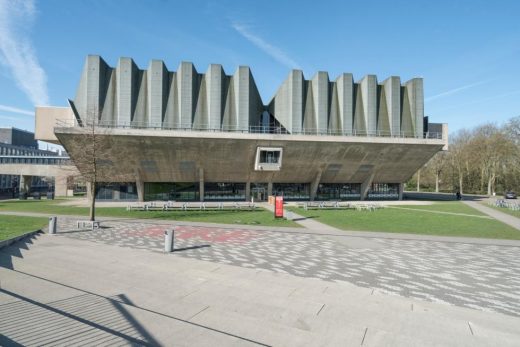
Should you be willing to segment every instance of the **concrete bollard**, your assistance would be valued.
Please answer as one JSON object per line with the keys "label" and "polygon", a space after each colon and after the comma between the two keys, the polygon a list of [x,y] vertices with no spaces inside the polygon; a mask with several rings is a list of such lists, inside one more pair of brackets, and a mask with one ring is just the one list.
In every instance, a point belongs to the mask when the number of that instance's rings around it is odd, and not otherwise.
{"label": "concrete bollard", "polygon": [[164,251],[167,252],[173,252],[174,248],[174,229],[172,228],[173,229],[168,229],[164,231],[165,238]]}
{"label": "concrete bollard", "polygon": [[49,228],[48,233],[51,234],[56,234],[57,224],[57,217],[55,216],[51,217],[49,217]]}

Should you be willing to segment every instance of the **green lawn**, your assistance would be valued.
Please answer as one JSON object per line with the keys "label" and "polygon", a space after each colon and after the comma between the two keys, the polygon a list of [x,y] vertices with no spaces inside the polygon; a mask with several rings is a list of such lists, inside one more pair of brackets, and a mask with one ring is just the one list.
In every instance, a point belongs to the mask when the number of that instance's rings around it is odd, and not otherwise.
{"label": "green lawn", "polygon": [[520,218],[520,211],[514,211],[510,209],[506,208],[498,207],[483,203],[485,206],[493,208],[501,212]]}
{"label": "green lawn", "polygon": [[12,216],[0,215],[0,241],[12,238],[25,233],[34,231],[39,229],[43,227],[48,223],[48,219],[44,217],[26,217]]}
{"label": "green lawn", "polygon": [[[273,226],[296,227],[300,227],[297,223],[283,219],[275,219],[272,212],[262,209],[258,209],[254,211],[233,211],[229,210],[217,211],[200,211],[196,210],[188,211],[128,211],[123,207],[98,207],[96,210],[96,216],[103,217],[116,217],[146,219],[158,219],[214,223],[237,224]],[[13,200],[0,202],[0,211],[26,212],[56,214],[63,215],[78,215],[87,216],[89,212],[88,207],[63,206],[58,203],[65,201],[60,199],[54,200]]]}
{"label": "green lawn", "polygon": [[289,209],[301,215],[314,218],[318,221],[343,230],[376,231],[398,233],[405,233],[431,235],[491,238],[502,239],[520,239],[520,231],[493,219],[428,212],[429,211],[460,213],[482,216],[480,212],[460,202],[443,202],[430,205],[409,205],[392,208],[387,208],[374,211],[336,210],[310,210],[306,211],[302,208],[290,207]]}
{"label": "green lawn", "polygon": [[400,205],[392,206],[391,208],[422,210],[438,212],[442,212],[457,213],[473,215],[480,216],[486,215],[480,212],[481,211],[476,210],[469,206],[458,201],[447,201],[445,202],[438,202],[428,205]]}

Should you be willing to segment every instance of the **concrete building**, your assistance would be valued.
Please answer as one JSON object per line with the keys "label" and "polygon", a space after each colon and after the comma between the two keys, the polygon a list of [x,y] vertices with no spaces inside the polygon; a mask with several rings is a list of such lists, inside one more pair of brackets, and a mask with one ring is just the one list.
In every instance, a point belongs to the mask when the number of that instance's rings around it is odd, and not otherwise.
{"label": "concrete building", "polygon": [[[292,70],[270,102],[263,103],[249,67],[240,66],[233,75],[226,75],[220,65],[210,65],[206,73],[198,73],[192,63],[182,62],[176,71],[169,71],[162,61],[153,60],[147,69],[140,70],[130,58],[120,58],[116,67],[110,67],[100,56],[88,56],[75,97],[67,108],[45,107],[36,109],[36,134],[38,139],[63,144],[73,161],[81,156],[89,129],[94,129],[99,138],[104,138],[110,150],[101,158],[112,173],[101,179],[102,198],[116,199],[122,196],[144,200],[251,200],[265,200],[270,194],[282,194],[288,200],[397,199],[401,196],[403,184],[436,153],[447,145],[447,124],[430,124],[424,114],[423,80],[417,77],[401,84],[399,77],[392,76],[381,82],[372,74],[356,82],[351,74],[344,73],[332,81],[326,72],[318,72],[308,81],[300,70]],[[80,173],[88,170],[76,160]]]}
{"label": "concrete building", "polygon": [[60,195],[66,195],[66,184],[65,171],[62,166],[68,164],[68,157],[66,153],[38,149],[38,144],[34,137],[34,133],[16,128],[0,128],[0,198],[9,198],[16,197],[18,192],[22,191],[27,193],[36,192],[54,191],[56,188],[56,193]]}
{"label": "concrete building", "polygon": [[25,148],[38,149],[38,143],[34,137],[34,133],[24,130],[16,128],[0,128],[0,143],[7,144],[15,146],[20,146]]}

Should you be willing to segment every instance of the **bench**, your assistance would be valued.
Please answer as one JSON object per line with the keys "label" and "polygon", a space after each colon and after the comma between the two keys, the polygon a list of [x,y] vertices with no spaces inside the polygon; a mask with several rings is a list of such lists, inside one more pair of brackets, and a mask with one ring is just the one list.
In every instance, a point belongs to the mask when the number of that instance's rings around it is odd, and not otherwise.
{"label": "bench", "polygon": [[153,202],[152,203],[141,205],[128,205],[126,208],[127,211],[172,211],[179,210],[183,211],[194,210],[255,210],[257,206],[253,203],[247,202],[241,203],[237,202],[225,204],[224,202],[192,202],[176,203],[168,202],[159,206]]}
{"label": "bench", "polygon": [[83,221],[78,221],[76,222],[78,230],[80,228],[84,228],[88,226],[92,230],[94,230],[94,228],[99,229],[100,227],[100,221],[89,221],[81,220]]}
{"label": "bench", "polygon": [[385,207],[374,203],[354,203],[334,201],[314,201],[312,202],[307,202],[298,204],[298,207],[302,207],[306,210],[315,209],[354,209],[358,211],[374,211],[378,209]]}
{"label": "bench", "polygon": [[317,202],[308,202],[303,204],[303,208],[306,210],[313,209],[338,209],[342,207],[337,201],[319,201]]}

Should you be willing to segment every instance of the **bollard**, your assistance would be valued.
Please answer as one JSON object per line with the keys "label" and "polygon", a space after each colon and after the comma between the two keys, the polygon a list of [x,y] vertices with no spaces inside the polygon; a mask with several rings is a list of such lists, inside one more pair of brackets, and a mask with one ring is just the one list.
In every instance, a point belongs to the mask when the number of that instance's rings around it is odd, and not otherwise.
{"label": "bollard", "polygon": [[49,228],[48,233],[51,234],[56,234],[57,224],[57,217],[55,216],[53,217],[49,217]]}
{"label": "bollard", "polygon": [[173,229],[168,229],[164,231],[165,238],[164,251],[167,252],[173,252],[174,246],[174,229],[172,228]]}

